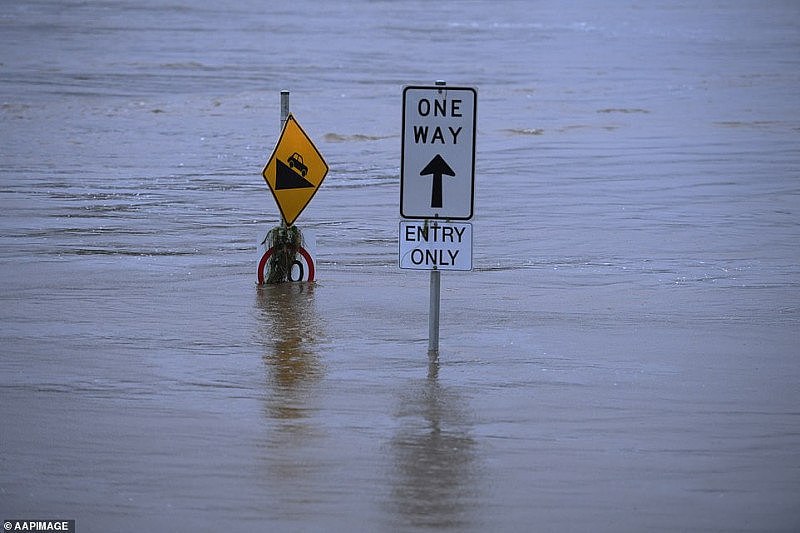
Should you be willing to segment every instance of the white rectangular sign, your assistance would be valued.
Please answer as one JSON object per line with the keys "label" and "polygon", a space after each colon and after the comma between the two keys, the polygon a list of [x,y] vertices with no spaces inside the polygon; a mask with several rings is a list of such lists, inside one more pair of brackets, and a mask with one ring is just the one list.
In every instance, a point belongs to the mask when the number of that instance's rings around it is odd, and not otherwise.
{"label": "white rectangular sign", "polygon": [[440,86],[408,86],[403,89],[403,124],[401,160],[401,191],[400,210],[402,218],[445,219],[467,220],[473,217],[477,93],[475,88]]}
{"label": "white rectangular sign", "polygon": [[399,239],[399,265],[401,269],[430,270],[454,270],[467,271],[472,270],[472,227],[471,223],[431,221],[401,221]]}

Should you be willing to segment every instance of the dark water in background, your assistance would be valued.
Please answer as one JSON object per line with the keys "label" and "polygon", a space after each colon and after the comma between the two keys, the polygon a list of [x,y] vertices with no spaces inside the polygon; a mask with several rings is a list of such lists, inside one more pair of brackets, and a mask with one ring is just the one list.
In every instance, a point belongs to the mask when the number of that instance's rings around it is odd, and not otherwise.
{"label": "dark water in background", "polygon": [[[701,531],[796,531],[800,526],[800,245],[800,4],[793,2],[296,2],[151,2],[48,1],[7,2],[0,13],[0,342],[0,518],[75,518],[79,531],[216,530]],[[437,79],[478,89],[478,139],[473,272],[443,274],[441,367],[429,367],[426,354],[428,274],[397,269],[401,90],[405,84],[428,84]],[[319,280],[317,284],[255,288],[255,246],[279,215],[260,173],[277,138],[280,89],[292,90],[291,107],[332,168],[322,188],[297,224],[317,232]]]}

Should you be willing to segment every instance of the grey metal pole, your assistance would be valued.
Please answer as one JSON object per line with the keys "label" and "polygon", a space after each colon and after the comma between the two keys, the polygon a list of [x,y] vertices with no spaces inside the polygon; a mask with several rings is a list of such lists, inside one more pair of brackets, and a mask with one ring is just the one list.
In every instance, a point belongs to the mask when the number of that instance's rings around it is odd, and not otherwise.
{"label": "grey metal pole", "polygon": [[[441,278],[441,272],[434,267],[430,274],[430,291],[429,314],[429,338],[428,355],[431,362],[438,361],[439,352],[440,306]],[[435,86],[445,86],[446,82],[443,80],[436,80]]]}
{"label": "grey metal pole", "polygon": [[[289,105],[289,99],[290,91],[286,90],[281,90],[280,95],[280,129],[279,136],[281,131],[282,132],[288,118],[290,108]],[[285,228],[287,223],[281,215],[281,226]]]}
{"label": "grey metal pole", "polygon": [[430,292],[429,315],[429,340],[428,353],[429,357],[432,361],[437,359],[439,354],[439,327],[440,303],[441,271],[437,270],[431,270],[430,275]]}
{"label": "grey metal pole", "polygon": [[280,110],[281,132],[288,118],[289,112],[289,98],[290,92],[287,90],[282,90],[280,93]]}

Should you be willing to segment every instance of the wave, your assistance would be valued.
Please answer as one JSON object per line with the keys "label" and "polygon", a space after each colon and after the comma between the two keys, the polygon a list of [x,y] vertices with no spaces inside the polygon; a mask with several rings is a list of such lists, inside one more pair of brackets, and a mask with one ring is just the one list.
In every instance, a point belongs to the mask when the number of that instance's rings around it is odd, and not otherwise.
{"label": "wave", "polygon": [[352,142],[364,142],[384,140],[393,136],[377,136],[358,134],[347,135],[335,133],[326,133],[323,137],[324,141],[333,143]]}
{"label": "wave", "polygon": [[597,113],[607,113],[605,114],[615,113],[632,114],[636,113],[647,114],[651,112],[645,109],[639,108],[605,108],[597,110]]}
{"label": "wave", "polygon": [[514,135],[544,135],[544,130],[540,128],[511,128],[503,130]]}

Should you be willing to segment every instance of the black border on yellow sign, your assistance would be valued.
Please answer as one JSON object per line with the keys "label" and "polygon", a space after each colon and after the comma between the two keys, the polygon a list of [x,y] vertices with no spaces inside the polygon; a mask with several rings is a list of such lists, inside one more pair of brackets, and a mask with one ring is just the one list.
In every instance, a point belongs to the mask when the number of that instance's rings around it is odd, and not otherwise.
{"label": "black border on yellow sign", "polygon": [[[267,163],[262,171],[262,176],[266,183],[279,209],[282,218],[288,226],[292,225],[307,206],[321,186],[329,170],[329,166],[322,155],[312,141],[310,137],[295,118],[293,114],[290,113],[287,118],[274,149]],[[303,135],[319,157],[320,160],[324,166],[324,172],[313,192],[294,218],[291,221],[286,218],[283,208],[275,192],[266,175],[267,170],[275,158],[279,147],[290,122],[294,123]]]}

